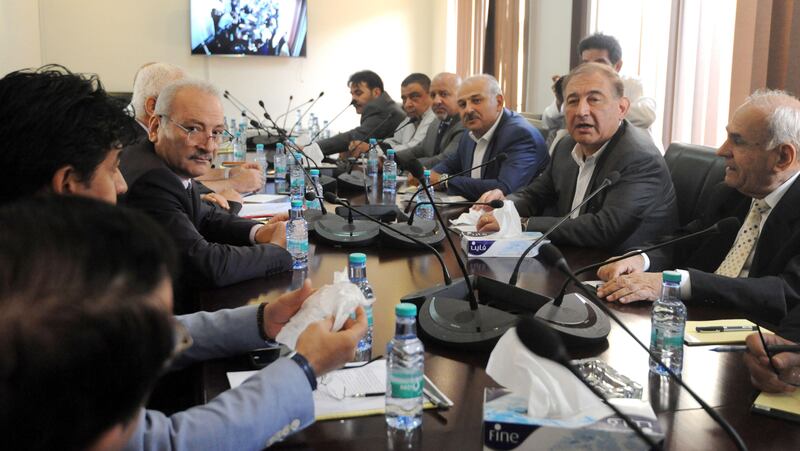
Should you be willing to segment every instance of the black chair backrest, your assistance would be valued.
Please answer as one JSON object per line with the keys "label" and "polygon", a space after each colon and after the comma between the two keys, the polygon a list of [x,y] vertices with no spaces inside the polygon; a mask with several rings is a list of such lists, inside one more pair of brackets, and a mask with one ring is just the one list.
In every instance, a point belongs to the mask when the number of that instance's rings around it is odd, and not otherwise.
{"label": "black chair backrest", "polygon": [[700,216],[707,202],[711,189],[724,179],[724,159],[715,155],[715,149],[705,146],[682,143],[672,143],[668,148],[665,154],[665,158],[675,189],[679,213],[680,224],[685,225]]}

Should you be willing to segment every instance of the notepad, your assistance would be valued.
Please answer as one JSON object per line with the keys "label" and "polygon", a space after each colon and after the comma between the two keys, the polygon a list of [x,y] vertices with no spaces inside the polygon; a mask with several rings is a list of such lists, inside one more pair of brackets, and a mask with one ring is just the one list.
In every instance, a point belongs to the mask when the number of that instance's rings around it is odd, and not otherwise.
{"label": "notepad", "polygon": [[269,203],[278,201],[282,201],[284,202],[288,201],[288,196],[280,194],[255,194],[243,198],[243,202],[248,204],[253,203]]}
{"label": "notepad", "polygon": [[[696,327],[727,326],[755,326],[755,324],[745,319],[727,319],[723,320],[699,321],[686,321],[685,334],[684,338],[686,345],[691,346],[714,345],[723,344],[743,344],[747,336],[755,332],[751,331],[717,332],[697,332]],[[761,327],[762,332],[767,333],[773,332]]]}
{"label": "notepad", "polygon": [[800,422],[800,389],[792,393],[768,393],[762,392],[753,403],[750,411],[787,420],[796,422]]}
{"label": "notepad", "polygon": [[289,202],[271,202],[267,203],[244,203],[239,213],[239,216],[247,218],[253,218],[269,216],[273,216],[280,213],[288,212],[291,207]]}

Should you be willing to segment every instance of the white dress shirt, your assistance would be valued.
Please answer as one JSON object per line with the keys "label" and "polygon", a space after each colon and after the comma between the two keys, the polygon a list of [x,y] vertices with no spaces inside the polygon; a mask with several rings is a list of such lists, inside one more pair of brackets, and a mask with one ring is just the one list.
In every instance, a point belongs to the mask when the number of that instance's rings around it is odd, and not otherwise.
{"label": "white dress shirt", "polygon": [[[574,195],[571,208],[572,209],[576,208],[585,198],[589,184],[596,166],[597,160],[606,148],[609,142],[608,140],[602,147],[588,157],[584,158],[583,154],[579,149],[579,144],[575,145],[571,153],[574,160],[579,168]],[[572,213],[571,218],[576,218],[579,214],[579,209]]]}
{"label": "white dress shirt", "polygon": [[[492,126],[484,135],[479,138],[477,138],[471,130],[469,133],[469,137],[477,143],[473,153],[473,158],[472,167],[482,164],[485,153],[489,143],[503,115],[503,109],[501,109],[496,120]],[[482,168],[474,168],[471,173],[471,178],[481,179],[481,172]]]}
{"label": "white dress shirt", "polygon": [[[388,145],[397,152],[420,145],[424,139],[430,125],[436,117],[431,107],[421,117],[421,119],[417,124],[407,125],[410,120],[407,116],[397,127],[398,131],[391,137],[384,140],[383,142]],[[379,146],[379,156],[383,154],[382,150]]]}

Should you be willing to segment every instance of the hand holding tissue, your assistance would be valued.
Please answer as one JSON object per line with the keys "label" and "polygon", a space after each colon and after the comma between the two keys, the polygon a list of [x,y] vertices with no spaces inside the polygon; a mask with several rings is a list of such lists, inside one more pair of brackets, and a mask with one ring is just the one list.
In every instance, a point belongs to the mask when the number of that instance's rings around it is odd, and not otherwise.
{"label": "hand holding tissue", "polygon": [[[462,247],[469,257],[519,257],[532,242],[541,236],[541,232],[522,232],[520,217],[512,201],[505,200],[502,208],[496,209],[492,212],[499,223],[499,232],[463,232],[461,242]],[[469,210],[452,223],[463,225],[475,225],[482,212],[475,210]],[[538,247],[529,253],[527,257],[535,257],[538,253]],[[539,244],[545,244],[546,240]]]}

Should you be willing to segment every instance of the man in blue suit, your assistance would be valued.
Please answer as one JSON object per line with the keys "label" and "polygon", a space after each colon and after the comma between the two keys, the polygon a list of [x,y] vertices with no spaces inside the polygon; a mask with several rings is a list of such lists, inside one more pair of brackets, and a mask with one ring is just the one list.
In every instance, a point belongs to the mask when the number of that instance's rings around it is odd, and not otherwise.
{"label": "man in blue suit", "polygon": [[526,185],[545,168],[549,160],[546,144],[541,134],[522,117],[504,107],[504,99],[497,80],[489,75],[477,75],[464,80],[458,92],[458,103],[462,121],[469,133],[462,136],[457,151],[435,166],[431,173],[431,184],[452,175],[490,161],[503,153],[507,158],[502,162],[496,161],[463,175],[454,177],[439,186],[450,194],[462,196],[474,202],[486,191],[498,189],[507,195]]}

